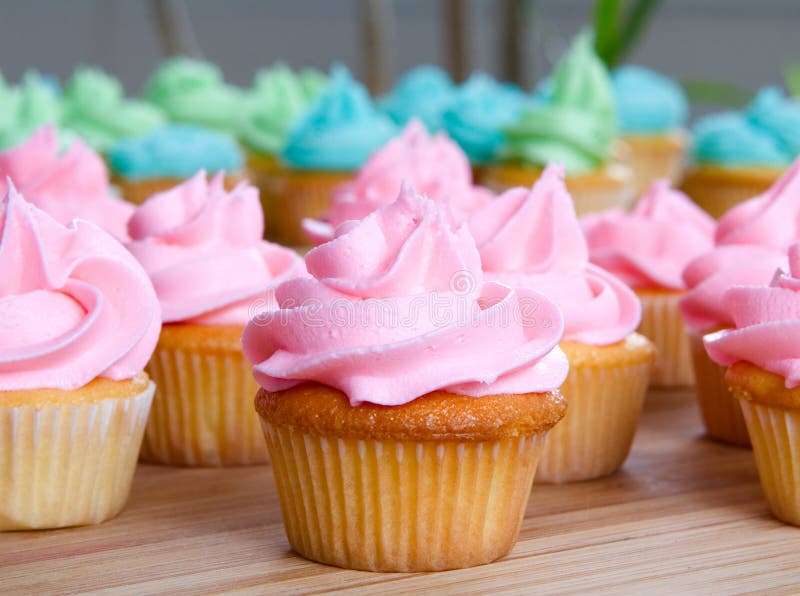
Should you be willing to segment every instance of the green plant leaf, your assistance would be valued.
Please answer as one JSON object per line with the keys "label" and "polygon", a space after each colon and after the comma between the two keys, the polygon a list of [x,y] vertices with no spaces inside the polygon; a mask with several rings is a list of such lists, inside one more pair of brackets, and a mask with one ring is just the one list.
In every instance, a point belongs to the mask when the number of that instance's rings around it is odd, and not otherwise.
{"label": "green plant leaf", "polygon": [[611,56],[617,53],[616,46],[620,39],[619,28],[620,18],[622,5],[620,0],[596,0],[594,8],[593,22],[595,35],[595,48],[600,58],[607,64]]}
{"label": "green plant leaf", "polygon": [[610,69],[625,61],[639,39],[651,21],[660,4],[660,0],[636,0],[630,8],[620,29],[620,35],[615,54],[611,58],[608,64]]}
{"label": "green plant leaf", "polygon": [[783,72],[785,84],[790,94],[796,98],[800,98],[800,63],[797,62],[786,65]]}
{"label": "green plant leaf", "polygon": [[752,99],[754,93],[735,84],[721,81],[703,80],[683,80],[681,84],[690,102],[712,104],[723,107],[739,109],[747,105]]}

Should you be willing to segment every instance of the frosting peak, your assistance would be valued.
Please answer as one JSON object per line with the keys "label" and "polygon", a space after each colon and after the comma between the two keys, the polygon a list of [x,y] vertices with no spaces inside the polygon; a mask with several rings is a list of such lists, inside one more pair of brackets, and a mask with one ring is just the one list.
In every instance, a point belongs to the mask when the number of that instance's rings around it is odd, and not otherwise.
{"label": "frosting peak", "polygon": [[411,69],[401,77],[390,94],[384,97],[380,102],[381,107],[398,125],[404,125],[414,118],[419,119],[430,131],[436,131],[443,128],[442,115],[453,100],[456,87],[447,73],[437,66],[425,65]]}

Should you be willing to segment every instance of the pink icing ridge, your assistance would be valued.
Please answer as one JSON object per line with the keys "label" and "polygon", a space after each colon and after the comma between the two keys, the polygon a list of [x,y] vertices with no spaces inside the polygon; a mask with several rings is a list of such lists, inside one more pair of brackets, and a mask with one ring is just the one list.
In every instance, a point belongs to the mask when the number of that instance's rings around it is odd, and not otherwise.
{"label": "pink icing ridge", "polygon": [[800,385],[800,244],[795,244],[789,250],[789,274],[778,273],[769,286],[734,286],[725,292],[724,303],[731,315],[735,328],[721,331],[707,335],[704,340],[709,356],[720,365],[729,366],[740,361],[749,362],[785,378],[785,386],[790,389]]}
{"label": "pink icing ridge", "polygon": [[749,244],[776,248],[783,251],[788,250],[789,246],[800,239],[800,158],[798,158],[773,186],[764,193],[740,204],[728,211],[719,221],[715,237],[716,245],[737,244]]}
{"label": "pink icing ridge", "polygon": [[615,209],[584,217],[581,222],[587,241],[591,261],[618,277],[632,288],[645,288],[652,287],[678,290],[685,289],[681,273],[690,260],[712,249],[715,221],[684,194],[669,187],[668,181],[660,180],[653,183],[630,213]]}
{"label": "pink icing ridge", "polygon": [[73,141],[65,153],[60,155],[58,133],[51,124],[38,129],[24,142],[0,154],[0,197],[6,194],[5,178],[10,177],[17,189],[32,203],[66,226],[75,218],[94,222],[124,243],[128,239],[126,227],[127,222],[134,209],[133,205],[111,195],[108,170],[102,158],[79,140]]}
{"label": "pink icing ridge", "polygon": [[244,353],[253,364],[256,380],[269,391],[279,391],[309,380],[335,387],[347,394],[353,406],[366,402],[384,405],[400,405],[437,389],[477,397],[490,394],[552,391],[564,382],[569,364],[557,344],[563,331],[563,318],[553,303],[534,290],[515,290],[499,284],[483,282],[479,254],[465,224],[455,229],[448,215],[432,201],[403,186],[397,201],[337,230],[337,238],[309,252],[305,260],[312,277],[287,281],[275,291],[281,309],[248,324],[243,337]]}
{"label": "pink icing ridge", "polygon": [[99,376],[119,380],[131,378],[143,370],[153,351],[160,331],[160,311],[154,290],[144,271],[122,245],[94,224],[79,220],[66,227],[23,199],[8,180],[9,191],[0,204],[0,370],[0,391],[51,388],[66,390],[79,388]]}
{"label": "pink icing ridge", "polygon": [[517,188],[507,191],[473,215],[469,224],[479,250],[486,278],[518,288],[526,287],[538,290],[556,302],[564,314],[565,322],[564,339],[595,345],[608,345],[622,340],[637,328],[641,317],[641,304],[628,286],[607,271],[588,262],[588,249],[570,197],[563,181],[564,167],[551,165],[547,167],[532,189]]}
{"label": "pink icing ridge", "polygon": [[413,119],[401,134],[371,156],[353,181],[342,185],[333,193],[331,210],[320,220],[307,219],[303,221],[303,229],[314,244],[320,244],[333,238],[335,228],[346,221],[362,219],[377,209],[394,201],[403,182],[412,186],[421,194],[438,202],[447,202],[456,222],[464,221],[470,214],[494,197],[488,189],[473,186],[471,169],[468,159],[459,146],[442,133],[430,135],[423,124]]}
{"label": "pink icing ridge", "polygon": [[305,274],[304,262],[294,251],[262,240],[263,230],[263,214],[257,190],[244,181],[228,193],[224,187],[224,173],[218,173],[209,183],[205,172],[201,171],[185,182],[167,191],[154,195],[138,208],[129,221],[129,232],[132,240],[127,247],[149,274],[161,304],[164,323],[179,322],[206,325],[245,325],[256,312],[275,308],[274,287],[285,280]]}

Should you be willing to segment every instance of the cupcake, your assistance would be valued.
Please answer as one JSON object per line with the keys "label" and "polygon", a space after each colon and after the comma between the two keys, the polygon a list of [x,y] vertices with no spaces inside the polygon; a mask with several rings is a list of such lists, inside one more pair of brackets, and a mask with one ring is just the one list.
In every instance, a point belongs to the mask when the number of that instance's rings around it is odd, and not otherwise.
{"label": "cupcake", "polygon": [[23,142],[38,128],[47,124],[58,125],[61,120],[61,106],[59,97],[53,87],[38,73],[32,71],[25,74],[19,86],[14,89],[0,89],[0,150],[10,148]]}
{"label": "cupcake", "polygon": [[766,88],[760,92],[750,106],[743,112],[729,112],[707,116],[697,121],[693,129],[692,163],[682,184],[682,189],[714,217],[719,217],[729,209],[747,199],[763,192],[775,183],[788,164],[800,154],[800,103],[784,97],[778,89]]}
{"label": "cupcake", "polygon": [[405,73],[396,84],[390,93],[379,100],[379,107],[399,125],[404,127],[413,117],[419,120],[431,131],[437,131],[444,128],[442,116],[453,100],[456,92],[456,86],[446,72],[434,65],[423,65],[412,69]]}
{"label": "cupcake", "polygon": [[625,65],[614,70],[611,76],[621,137],[630,150],[631,165],[636,182],[636,195],[644,192],[654,180],[664,178],[674,185],[680,181],[684,165],[684,154],[688,146],[689,134],[685,127],[689,111],[687,97],[681,86],[669,78],[641,66]]}
{"label": "cupcake", "polygon": [[243,106],[243,94],[241,90],[225,83],[219,68],[207,62],[184,57],[173,57],[164,61],[148,79],[143,92],[144,99],[164,112],[171,122],[191,124],[223,131],[233,135],[237,132]]}
{"label": "cupcake", "polygon": [[614,210],[587,216],[581,222],[588,244],[590,260],[619,278],[634,290],[642,303],[642,319],[638,332],[653,341],[658,351],[650,384],[663,387],[690,386],[695,384],[689,342],[679,308],[679,303],[686,289],[682,274],[685,267],[691,260],[712,249],[714,241],[715,221],[681,192],[672,190],[666,180],[654,182],[630,213]]}
{"label": "cupcake", "polygon": [[212,466],[264,463],[266,451],[251,400],[257,388],[239,344],[244,326],[255,313],[276,307],[272,287],[282,281],[304,273],[303,263],[293,251],[262,241],[263,221],[257,190],[243,181],[228,193],[224,189],[222,172],[208,182],[202,171],[181,185],[149,198],[133,215],[128,225],[132,241],[126,246],[149,274],[160,302],[164,326],[147,370],[159,387],[145,434],[141,457],[144,461],[175,465]]}
{"label": "cupcake", "polygon": [[6,179],[10,179],[28,201],[37,206],[63,225],[68,225],[75,219],[87,220],[99,226],[123,242],[128,239],[127,222],[133,211],[133,206],[111,194],[108,171],[102,158],[79,139],[74,140],[64,149],[59,148],[63,143],[54,127],[50,124],[37,130],[21,144],[0,153],[0,197],[7,192]]}
{"label": "cupcake", "polygon": [[301,246],[308,243],[300,225],[303,218],[317,218],[329,210],[333,189],[343,182],[350,180],[370,155],[398,133],[396,126],[375,108],[365,88],[353,80],[345,67],[334,67],[328,87],[313,103],[299,121],[291,128],[276,171],[265,180],[261,197],[267,219],[266,238],[291,246]]}
{"label": "cupcake", "polygon": [[100,70],[82,67],[77,69],[65,86],[62,101],[62,126],[78,135],[91,147],[104,155],[120,140],[141,135],[164,124],[165,118],[161,111],[143,102],[125,98],[123,89],[119,81]]}
{"label": "cupcake", "polygon": [[587,245],[563,180],[563,168],[549,165],[532,189],[518,188],[507,191],[476,212],[470,220],[470,229],[477,243],[486,279],[517,288],[540,290],[563,311],[565,326],[561,347],[568,357],[570,368],[562,392],[570,407],[563,421],[552,430],[541,459],[537,481],[558,483],[587,480],[611,474],[622,466],[629,452],[647,389],[655,351],[650,341],[634,332],[640,322],[641,308],[636,295],[617,277],[589,262]]}
{"label": "cupcake", "polygon": [[800,460],[800,326],[800,244],[790,248],[788,273],[778,273],[769,286],[736,286],[726,291],[723,301],[733,320],[733,328],[706,335],[704,344],[713,361],[727,369],[725,379],[742,408],[752,446],[763,491],[774,515],[785,523],[800,526],[800,470],[797,465]]}
{"label": "cupcake", "polygon": [[397,201],[350,225],[338,227],[335,239],[307,253],[305,262],[312,277],[285,282],[275,292],[281,310],[253,320],[244,331],[243,346],[261,389],[255,399],[272,461],[287,536],[293,549],[306,558],[341,567],[377,571],[431,571],[485,564],[507,554],[516,540],[546,432],[564,415],[565,403],[557,391],[567,373],[567,361],[557,346],[564,325],[558,309],[541,294],[483,282],[479,256],[466,225],[454,229],[446,211],[404,186]]}
{"label": "cupcake", "polygon": [[337,227],[346,221],[360,220],[381,207],[393,202],[404,181],[414,187],[416,191],[439,203],[446,203],[456,223],[464,222],[470,214],[490,200],[493,196],[488,190],[473,186],[471,170],[467,158],[455,143],[442,133],[431,135],[419,121],[413,119],[398,137],[394,138],[370,157],[352,181],[342,184],[333,191],[330,210],[318,220],[307,218],[302,221],[302,228],[315,245],[332,240]]}
{"label": "cupcake", "polygon": [[0,361],[0,519],[0,530],[45,529],[99,523],[118,514],[127,500],[154,388],[143,368],[153,350],[160,328],[159,308],[153,288],[141,267],[117,241],[93,224],[78,219],[66,227],[23,199],[12,186],[0,204],[0,289],[0,335],[5,340]]}
{"label": "cupcake", "polygon": [[482,183],[493,190],[500,191],[514,187],[530,187],[540,176],[543,168],[550,162],[562,163],[566,169],[566,183],[579,214],[615,207],[626,207],[634,197],[633,177],[630,168],[614,161],[614,149],[617,131],[614,101],[610,80],[605,67],[594,52],[592,34],[585,32],[577,37],[571,48],[556,67],[547,101],[527,108],[515,122],[503,130],[504,138],[496,153],[495,161],[486,168]]}
{"label": "cupcake", "polygon": [[117,143],[111,150],[108,157],[115,185],[119,187],[122,196],[129,202],[140,204],[152,195],[169,189],[188,179],[202,169],[211,173],[226,172],[225,186],[230,190],[244,178],[244,160],[241,150],[235,140],[228,134],[197,126],[182,124],[171,124],[156,129],[142,136]]}

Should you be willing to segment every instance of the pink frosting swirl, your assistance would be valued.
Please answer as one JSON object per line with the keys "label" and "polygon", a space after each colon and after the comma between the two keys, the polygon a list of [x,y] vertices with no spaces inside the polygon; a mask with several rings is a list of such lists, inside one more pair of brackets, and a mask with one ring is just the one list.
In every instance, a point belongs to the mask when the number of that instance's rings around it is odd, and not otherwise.
{"label": "pink frosting swirl", "polygon": [[67,390],[79,388],[99,376],[119,380],[131,378],[142,371],[153,351],[160,331],[159,306],[153,288],[144,271],[120,243],[92,223],[79,220],[66,227],[23,199],[8,181],[9,192],[0,203],[0,360],[0,391],[52,388]]}
{"label": "pink frosting swirl", "polygon": [[734,328],[720,331],[705,336],[704,341],[709,356],[720,365],[728,366],[740,361],[749,362],[785,378],[785,386],[790,389],[800,385],[800,245],[796,244],[789,249],[789,275],[779,271],[769,286],[734,286],[724,293],[724,304],[733,319]]}
{"label": "pink frosting swirl", "polygon": [[346,221],[362,219],[379,208],[394,201],[403,182],[412,186],[421,194],[438,202],[447,202],[456,222],[464,221],[470,214],[490,200],[493,195],[489,190],[473,185],[471,169],[468,159],[458,145],[441,132],[431,136],[419,121],[413,119],[401,134],[372,155],[359,172],[353,181],[342,185],[333,193],[331,210],[323,217],[322,221],[307,219],[303,221],[303,230],[316,245],[333,239],[335,228]]}
{"label": "pink frosting swirl", "polygon": [[74,140],[64,154],[60,152],[58,134],[51,124],[36,130],[28,140],[0,154],[0,197],[8,192],[4,181],[8,176],[27,200],[46,212],[65,226],[77,218],[93,222],[124,242],[128,239],[126,225],[134,207],[129,203],[113,196],[110,191],[109,174],[103,159],[80,140]]}
{"label": "pink frosting swirl", "polygon": [[775,248],[785,252],[794,242],[800,240],[800,158],[798,158],[773,186],[764,193],[740,204],[727,212],[720,220],[716,231],[715,240],[717,245],[738,244],[749,244]]}
{"label": "pink frosting swirl", "polygon": [[664,288],[676,290],[686,289],[682,277],[682,271],[691,260],[713,248],[715,221],[684,194],[669,187],[668,181],[660,180],[653,183],[630,213],[615,209],[584,217],[581,222],[588,243],[590,260],[618,277],[633,288]]}
{"label": "pink frosting swirl", "polygon": [[149,274],[161,304],[163,321],[167,323],[178,322],[207,325],[243,325],[248,322],[255,311],[275,308],[274,287],[283,281],[306,273],[302,260],[294,251],[262,240],[263,230],[263,215],[257,189],[243,181],[228,193],[224,187],[224,173],[218,173],[209,183],[205,172],[201,171],[187,181],[167,191],[154,195],[136,210],[129,223],[129,230],[132,240],[127,246]]}
{"label": "pink frosting swirl", "polygon": [[478,246],[486,278],[518,288],[527,287],[540,291],[556,302],[564,314],[565,322],[564,339],[595,345],[606,345],[620,341],[637,328],[641,317],[641,304],[628,286],[607,271],[588,262],[588,250],[571,198],[563,182],[564,167],[551,165],[547,167],[532,189],[518,188],[509,190],[474,214],[468,223]]}
{"label": "pink frosting swirl", "polygon": [[437,389],[477,397],[490,394],[552,391],[564,382],[568,367],[565,356],[557,346],[563,331],[563,320],[556,306],[538,292],[483,282],[478,252],[465,224],[454,230],[450,217],[433,202],[403,186],[397,201],[360,220],[339,227],[335,239],[309,252],[305,260],[312,277],[286,282],[275,291],[282,310],[250,323],[242,336],[245,354],[253,364],[257,381],[269,391],[282,390],[308,380],[335,387],[347,394],[352,405],[368,402],[384,405],[400,405]]}

